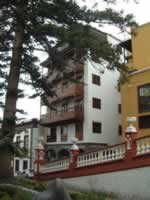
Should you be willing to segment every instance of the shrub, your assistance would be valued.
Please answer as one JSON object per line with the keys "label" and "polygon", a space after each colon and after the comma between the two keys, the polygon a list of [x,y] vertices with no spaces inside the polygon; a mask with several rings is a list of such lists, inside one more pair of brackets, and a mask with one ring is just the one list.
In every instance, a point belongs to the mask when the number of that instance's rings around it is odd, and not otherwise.
{"label": "shrub", "polygon": [[13,196],[16,192],[16,188],[9,186],[4,185],[0,185],[0,192],[3,193],[3,192],[10,195],[11,196]]}
{"label": "shrub", "polygon": [[71,198],[74,200],[108,200],[108,196],[104,194],[89,193],[83,193],[77,192],[74,192],[70,193]]}
{"label": "shrub", "polygon": [[16,184],[27,188],[39,191],[43,191],[47,189],[47,184],[43,182],[39,182],[35,180],[30,179],[21,177],[20,177],[16,179]]}
{"label": "shrub", "polygon": [[3,200],[12,200],[12,199],[6,192],[0,199]]}
{"label": "shrub", "polygon": [[17,190],[17,191],[14,197],[14,200],[32,200],[32,194],[21,190]]}
{"label": "shrub", "polygon": [[32,194],[30,193],[17,188],[9,186],[0,185],[0,200],[32,200]]}

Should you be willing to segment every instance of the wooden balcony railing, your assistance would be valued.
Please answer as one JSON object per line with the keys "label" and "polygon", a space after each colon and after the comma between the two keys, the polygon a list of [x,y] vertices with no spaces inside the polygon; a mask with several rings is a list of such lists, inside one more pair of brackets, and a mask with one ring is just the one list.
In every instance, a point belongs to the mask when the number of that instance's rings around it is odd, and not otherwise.
{"label": "wooden balcony railing", "polygon": [[51,125],[59,125],[67,123],[71,123],[81,121],[83,120],[83,110],[81,109],[76,109],[78,110],[73,110],[65,112],[53,113],[51,113],[44,115],[41,116],[41,121],[40,119],[41,124],[46,126]]}
{"label": "wooden balcony railing", "polygon": [[60,101],[65,98],[70,97],[79,97],[77,96],[83,97],[84,91],[83,93],[84,89],[83,91],[84,87],[83,84],[78,83],[76,84],[71,84],[70,86],[66,87],[63,88],[63,87],[58,88],[56,91],[57,96],[48,98],[49,103],[55,102],[56,101]]}

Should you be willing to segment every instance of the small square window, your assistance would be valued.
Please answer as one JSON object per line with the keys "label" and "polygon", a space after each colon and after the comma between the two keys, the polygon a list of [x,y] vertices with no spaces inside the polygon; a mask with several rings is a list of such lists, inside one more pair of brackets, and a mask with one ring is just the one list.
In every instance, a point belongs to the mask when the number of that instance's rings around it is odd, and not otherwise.
{"label": "small square window", "polygon": [[94,108],[101,109],[101,99],[95,98],[92,99],[93,107]]}
{"label": "small square window", "polygon": [[98,85],[100,85],[100,76],[93,74],[92,75],[92,83]]}
{"label": "small square window", "polygon": [[102,131],[102,124],[99,122],[93,122],[93,133],[101,133]]}

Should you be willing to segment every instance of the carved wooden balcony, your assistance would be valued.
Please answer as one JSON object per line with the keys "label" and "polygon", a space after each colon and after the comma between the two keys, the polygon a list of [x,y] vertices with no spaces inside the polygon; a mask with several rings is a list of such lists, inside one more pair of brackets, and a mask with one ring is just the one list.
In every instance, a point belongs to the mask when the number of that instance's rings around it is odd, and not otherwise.
{"label": "carved wooden balcony", "polygon": [[78,122],[83,120],[83,110],[81,109],[76,109],[78,110],[73,110],[65,112],[53,113],[49,113],[45,115],[42,115],[40,121],[41,125],[46,126],[51,126],[66,124],[71,123]]}
{"label": "carved wooden balcony", "polygon": [[50,103],[63,100],[64,98],[75,97],[80,97],[82,98],[84,94],[84,88],[83,84],[77,83],[76,84],[72,84],[66,87],[62,88],[60,88],[56,89],[56,92],[57,96],[48,99],[49,103]]}

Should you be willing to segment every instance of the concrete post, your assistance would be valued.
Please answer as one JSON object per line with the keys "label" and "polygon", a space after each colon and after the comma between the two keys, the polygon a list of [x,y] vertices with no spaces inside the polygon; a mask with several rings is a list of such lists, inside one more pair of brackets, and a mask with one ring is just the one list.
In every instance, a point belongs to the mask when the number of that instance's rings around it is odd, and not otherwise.
{"label": "concrete post", "polygon": [[35,167],[34,171],[35,175],[39,175],[40,171],[40,166],[44,161],[45,154],[45,150],[43,144],[43,138],[39,138],[39,140],[38,147],[35,149],[36,153]]}
{"label": "concrete post", "polygon": [[126,130],[126,135],[127,143],[126,141],[127,152],[128,156],[131,156],[132,157],[136,155],[136,143],[137,131],[135,127],[134,127],[132,123],[136,121],[136,118],[134,117],[129,117],[127,120],[129,125],[128,126]]}
{"label": "concrete post", "polygon": [[72,145],[70,150],[71,150],[70,164],[69,168],[71,172],[72,171],[77,167],[77,158],[79,154],[79,148],[77,144],[76,144],[78,140],[79,139],[75,138],[73,140],[72,138],[73,144],[74,145]]}

